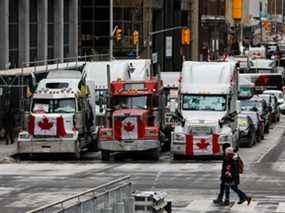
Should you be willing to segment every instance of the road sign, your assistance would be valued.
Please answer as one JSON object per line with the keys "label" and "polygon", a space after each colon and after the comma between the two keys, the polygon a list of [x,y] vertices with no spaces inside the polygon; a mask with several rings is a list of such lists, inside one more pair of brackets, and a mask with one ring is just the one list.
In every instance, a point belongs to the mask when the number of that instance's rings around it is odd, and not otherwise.
{"label": "road sign", "polygon": [[153,64],[157,63],[158,61],[158,53],[153,53],[152,56],[152,60]]}
{"label": "road sign", "polygon": [[165,53],[166,57],[172,57],[172,45],[173,41],[172,43],[172,37],[170,36],[166,36],[166,46]]}

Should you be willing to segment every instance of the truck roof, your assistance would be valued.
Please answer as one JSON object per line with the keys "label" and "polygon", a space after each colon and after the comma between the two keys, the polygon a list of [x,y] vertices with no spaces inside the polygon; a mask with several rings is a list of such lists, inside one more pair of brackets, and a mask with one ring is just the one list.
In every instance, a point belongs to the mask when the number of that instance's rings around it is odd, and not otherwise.
{"label": "truck roof", "polygon": [[47,76],[47,79],[81,79],[82,75],[83,74],[79,71],[75,70],[57,70],[55,71],[50,71]]}
{"label": "truck roof", "polygon": [[238,76],[237,75],[234,62],[197,62],[187,61],[183,63],[181,85],[181,92],[183,93],[198,94],[196,93],[217,94],[221,94],[221,93],[225,94],[229,93],[231,88],[237,81]]}
{"label": "truck roof", "polygon": [[[113,60],[115,61],[90,62],[86,64],[83,70],[84,73],[86,73],[86,80],[89,82],[94,82],[95,86],[101,88],[107,88],[107,65],[110,65],[111,77],[111,81],[118,80],[118,79],[125,80],[145,80],[149,76],[151,61],[149,60]],[[133,68],[131,73],[129,76],[128,71],[130,67]]]}

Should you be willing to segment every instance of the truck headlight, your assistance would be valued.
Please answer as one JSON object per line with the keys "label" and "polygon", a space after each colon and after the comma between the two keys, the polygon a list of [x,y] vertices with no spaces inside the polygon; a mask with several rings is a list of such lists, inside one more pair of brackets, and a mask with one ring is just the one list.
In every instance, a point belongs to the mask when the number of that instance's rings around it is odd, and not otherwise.
{"label": "truck headlight", "polygon": [[29,139],[30,136],[28,132],[27,133],[26,131],[19,133],[19,137],[18,135],[19,139]]}
{"label": "truck headlight", "polygon": [[227,135],[222,135],[220,138],[220,142],[223,143],[230,141],[229,140],[229,136]]}
{"label": "truck headlight", "polygon": [[146,128],[145,135],[147,137],[158,137],[159,135],[159,129],[157,128]]}

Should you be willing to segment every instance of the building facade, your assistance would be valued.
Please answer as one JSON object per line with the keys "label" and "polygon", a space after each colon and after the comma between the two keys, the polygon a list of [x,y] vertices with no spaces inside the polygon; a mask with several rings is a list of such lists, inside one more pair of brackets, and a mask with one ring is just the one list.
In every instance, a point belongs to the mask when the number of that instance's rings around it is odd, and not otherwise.
{"label": "building facade", "polygon": [[19,67],[26,65],[28,65],[27,62],[37,61],[41,60],[46,64],[48,59],[59,59],[58,62],[62,61],[64,57],[74,57],[78,55],[78,0],[0,0],[0,20],[1,24],[0,35],[0,69],[5,69]]}
{"label": "building facade", "polygon": [[[183,56],[190,57],[190,48],[185,48],[180,45],[181,34],[180,30],[176,30],[167,32],[160,33],[150,36],[150,32],[152,32],[178,26],[186,26],[190,27],[191,7],[191,0],[113,0],[113,11],[114,27],[117,26],[123,29],[122,39],[118,42],[114,41],[114,58],[124,58],[136,56],[136,46],[132,44],[131,36],[134,31],[139,31],[139,58],[150,58],[154,55],[162,70],[180,70]],[[110,37],[109,22],[110,8],[109,1],[103,0],[80,0],[80,18],[79,53],[82,55],[88,55],[94,53],[103,54],[107,54],[109,50],[109,41]]]}

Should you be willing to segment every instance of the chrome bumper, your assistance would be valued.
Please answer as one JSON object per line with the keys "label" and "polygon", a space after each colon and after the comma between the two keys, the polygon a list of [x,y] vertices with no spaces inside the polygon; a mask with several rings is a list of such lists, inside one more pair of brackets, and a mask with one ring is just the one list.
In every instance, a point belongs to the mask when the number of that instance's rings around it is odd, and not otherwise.
{"label": "chrome bumper", "polygon": [[18,141],[17,146],[17,151],[19,154],[24,153],[78,153],[80,152],[79,145],[76,141],[54,141],[46,142],[48,141],[42,142],[36,142],[34,141],[30,142]]}
{"label": "chrome bumper", "polygon": [[98,148],[101,150],[113,151],[117,152],[132,151],[143,151],[147,150],[156,149],[160,147],[160,142],[157,140],[138,140],[120,141],[115,140],[113,141],[99,141],[98,144]]}

